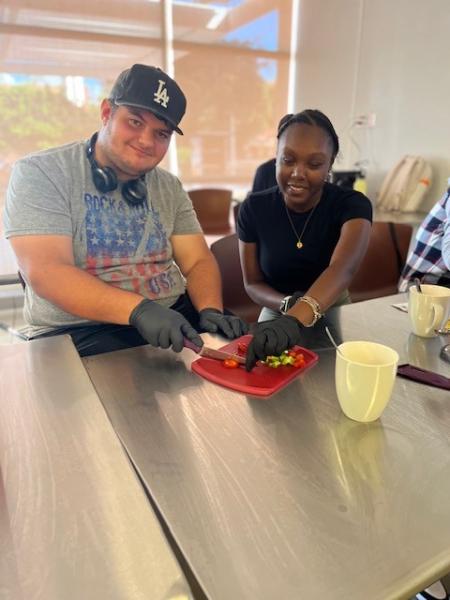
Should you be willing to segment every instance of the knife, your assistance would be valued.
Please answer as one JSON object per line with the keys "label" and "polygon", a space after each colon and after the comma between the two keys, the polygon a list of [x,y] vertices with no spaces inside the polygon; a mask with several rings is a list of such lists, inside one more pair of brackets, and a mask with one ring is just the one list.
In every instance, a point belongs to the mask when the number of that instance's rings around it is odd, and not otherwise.
{"label": "knife", "polygon": [[397,372],[397,376],[403,377],[424,383],[432,386],[450,390],[450,379],[444,376],[422,368],[416,367],[407,363],[406,364],[398,365]]}
{"label": "knife", "polygon": [[184,346],[194,351],[200,356],[205,358],[209,358],[219,360],[233,359],[240,364],[244,365],[246,361],[245,357],[229,352],[208,347],[209,346],[203,345],[202,347],[198,346],[186,338],[184,338]]}

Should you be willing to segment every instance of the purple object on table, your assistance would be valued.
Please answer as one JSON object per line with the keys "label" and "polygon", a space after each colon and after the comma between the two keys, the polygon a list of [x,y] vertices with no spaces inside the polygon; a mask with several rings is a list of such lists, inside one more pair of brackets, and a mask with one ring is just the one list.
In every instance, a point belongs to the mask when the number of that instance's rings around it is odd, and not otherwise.
{"label": "purple object on table", "polygon": [[398,365],[397,374],[399,376],[440,388],[450,390],[450,378],[438,374],[409,364]]}

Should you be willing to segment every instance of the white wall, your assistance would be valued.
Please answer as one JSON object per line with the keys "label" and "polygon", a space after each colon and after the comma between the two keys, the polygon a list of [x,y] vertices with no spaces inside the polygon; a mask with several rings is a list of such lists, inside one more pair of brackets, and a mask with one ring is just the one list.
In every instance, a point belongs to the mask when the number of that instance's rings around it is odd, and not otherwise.
{"label": "white wall", "polygon": [[[374,202],[382,180],[391,167],[405,154],[418,154],[427,159],[433,167],[433,183],[422,208],[427,211],[445,190],[450,172],[450,0],[300,0],[300,13],[296,99],[296,109],[319,108],[331,118],[341,138],[342,153],[337,168],[352,168],[356,159],[368,158],[368,194]],[[377,125],[372,129],[350,128],[355,116],[375,112]],[[358,151],[351,138],[361,147]]]}

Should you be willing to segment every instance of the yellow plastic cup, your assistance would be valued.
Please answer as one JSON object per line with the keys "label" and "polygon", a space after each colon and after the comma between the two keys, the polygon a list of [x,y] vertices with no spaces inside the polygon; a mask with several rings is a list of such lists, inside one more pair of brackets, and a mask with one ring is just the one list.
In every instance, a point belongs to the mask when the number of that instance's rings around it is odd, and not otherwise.
{"label": "yellow plastic cup", "polygon": [[395,380],[399,357],[397,352],[388,346],[368,341],[351,341],[340,344],[336,356],[335,380],[337,394],[340,406],[345,415],[351,419],[361,422],[370,422],[379,418],[386,406],[391,396]]}

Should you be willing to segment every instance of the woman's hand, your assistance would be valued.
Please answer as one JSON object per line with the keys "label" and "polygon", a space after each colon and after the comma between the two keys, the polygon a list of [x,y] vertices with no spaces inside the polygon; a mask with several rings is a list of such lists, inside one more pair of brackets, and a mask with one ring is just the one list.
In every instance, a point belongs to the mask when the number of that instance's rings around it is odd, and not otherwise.
{"label": "woman's hand", "polygon": [[300,343],[302,325],[295,317],[288,315],[283,315],[273,320],[257,323],[253,330],[253,338],[248,347],[246,357],[246,370],[249,371],[253,368],[258,360],[263,360],[270,355],[281,355],[284,351]]}

